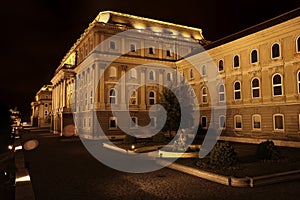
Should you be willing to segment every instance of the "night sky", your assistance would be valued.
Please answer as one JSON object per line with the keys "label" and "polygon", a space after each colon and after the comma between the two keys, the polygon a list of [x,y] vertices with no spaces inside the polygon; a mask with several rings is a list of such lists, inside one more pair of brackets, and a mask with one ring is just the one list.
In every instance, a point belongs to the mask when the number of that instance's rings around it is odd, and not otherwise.
{"label": "night sky", "polygon": [[213,41],[234,33],[294,9],[300,6],[300,0],[284,0],[269,1],[265,0],[239,1],[228,0],[224,1],[218,0],[210,0],[206,1],[200,0],[171,1],[167,0],[154,0],[150,1],[138,0],[59,0],[27,0],[25,1],[4,1],[0,7],[1,41],[1,51],[0,58],[1,68],[0,91],[0,104],[4,105],[8,108],[18,107],[22,114],[24,122],[29,120],[30,112],[30,104],[33,100],[36,93],[44,84],[48,84],[53,76],[55,70],[63,57],[97,15],[100,11],[111,10],[185,25],[195,27],[202,28],[204,37],[208,40]]}

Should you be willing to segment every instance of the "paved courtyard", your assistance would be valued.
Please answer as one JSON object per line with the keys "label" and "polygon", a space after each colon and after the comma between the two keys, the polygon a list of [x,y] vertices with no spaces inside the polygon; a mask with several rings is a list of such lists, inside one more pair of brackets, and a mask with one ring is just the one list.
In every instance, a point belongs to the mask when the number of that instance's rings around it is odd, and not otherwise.
{"label": "paved courtyard", "polygon": [[196,199],[264,199],[294,199],[300,196],[300,181],[296,181],[277,184],[255,188],[237,188],[225,186],[166,168],[154,172],[138,174],[134,174],[117,171],[106,166],[98,161],[88,153],[78,138],[67,139],[63,139],[44,131],[32,131],[23,135],[23,140],[31,138],[37,138],[40,142],[39,148],[33,151],[25,152],[25,159],[28,164],[34,192],[37,200],[84,199],[121,199],[125,200],[130,199],[187,199],[191,200]]}

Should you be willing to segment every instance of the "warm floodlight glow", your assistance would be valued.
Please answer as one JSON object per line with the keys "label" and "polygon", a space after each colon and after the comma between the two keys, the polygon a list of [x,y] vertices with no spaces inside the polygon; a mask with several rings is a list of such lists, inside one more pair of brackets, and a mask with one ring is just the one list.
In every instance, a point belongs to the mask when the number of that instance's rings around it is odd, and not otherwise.
{"label": "warm floodlight glow", "polygon": [[132,144],[131,149],[135,149],[135,145],[133,145]]}
{"label": "warm floodlight glow", "polygon": [[10,150],[14,149],[13,148],[13,145],[9,145],[8,148]]}
{"label": "warm floodlight glow", "polygon": [[135,23],[137,24],[133,24],[133,27],[136,29],[142,30],[145,29],[145,25],[140,23]]}
{"label": "warm floodlight glow", "polygon": [[28,174],[27,176],[23,176],[23,177],[16,178],[16,182],[23,182],[30,181],[30,177]]}
{"label": "warm floodlight glow", "polygon": [[20,150],[22,150],[22,146],[20,145],[21,146],[16,146],[15,149],[15,151]]}

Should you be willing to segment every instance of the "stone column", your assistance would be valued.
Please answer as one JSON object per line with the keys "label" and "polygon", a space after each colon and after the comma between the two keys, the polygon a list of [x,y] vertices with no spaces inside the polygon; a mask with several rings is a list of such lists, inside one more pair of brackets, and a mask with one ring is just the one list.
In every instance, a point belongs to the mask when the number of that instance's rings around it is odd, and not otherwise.
{"label": "stone column", "polygon": [[141,71],[141,81],[139,82],[141,82],[140,86],[141,84],[140,92],[141,90],[140,94],[141,93],[140,95],[141,99],[140,105],[140,109],[145,110],[146,108],[146,103],[145,99],[146,87],[145,83],[146,75],[146,68],[142,68]]}
{"label": "stone column", "polygon": [[159,80],[158,78],[159,84],[159,93],[162,94],[163,92],[164,77],[164,74],[165,70],[163,69],[159,69],[159,78],[158,76]]}
{"label": "stone column", "polygon": [[120,94],[121,92],[120,108],[121,110],[125,110],[126,106],[126,87],[125,76],[127,67],[126,65],[122,65],[121,68],[121,77],[122,79],[120,83],[121,85],[117,88],[121,89]]}
{"label": "stone column", "polygon": [[98,89],[100,93],[99,92],[100,96],[100,108],[101,110],[105,110],[105,95],[104,90],[105,92],[105,86],[104,73],[106,64],[100,63],[99,64],[98,62],[97,67],[99,71],[99,75],[98,73],[99,77],[101,73],[102,76],[100,78],[100,87]]}

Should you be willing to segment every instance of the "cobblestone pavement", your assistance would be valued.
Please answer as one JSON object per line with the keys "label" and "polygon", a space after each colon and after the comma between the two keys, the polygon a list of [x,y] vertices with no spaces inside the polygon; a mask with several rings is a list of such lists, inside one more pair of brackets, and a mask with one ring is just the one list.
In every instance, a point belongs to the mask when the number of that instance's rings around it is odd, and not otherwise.
{"label": "cobblestone pavement", "polygon": [[35,195],[37,200],[83,199],[87,200],[92,199],[120,199],[124,200],[131,199],[149,199],[153,200],[158,199],[187,199],[191,200],[196,199],[262,199],[296,199],[300,194],[300,181],[289,182],[254,188],[237,188],[225,186],[166,168],[154,172],[139,174],[134,174],[122,172],[112,169],[104,165],[92,157],[85,149],[78,138],[68,139],[62,139],[49,133],[36,131],[22,135],[22,139],[37,138],[40,142],[39,148],[29,152],[25,152],[25,159],[28,165]]}

